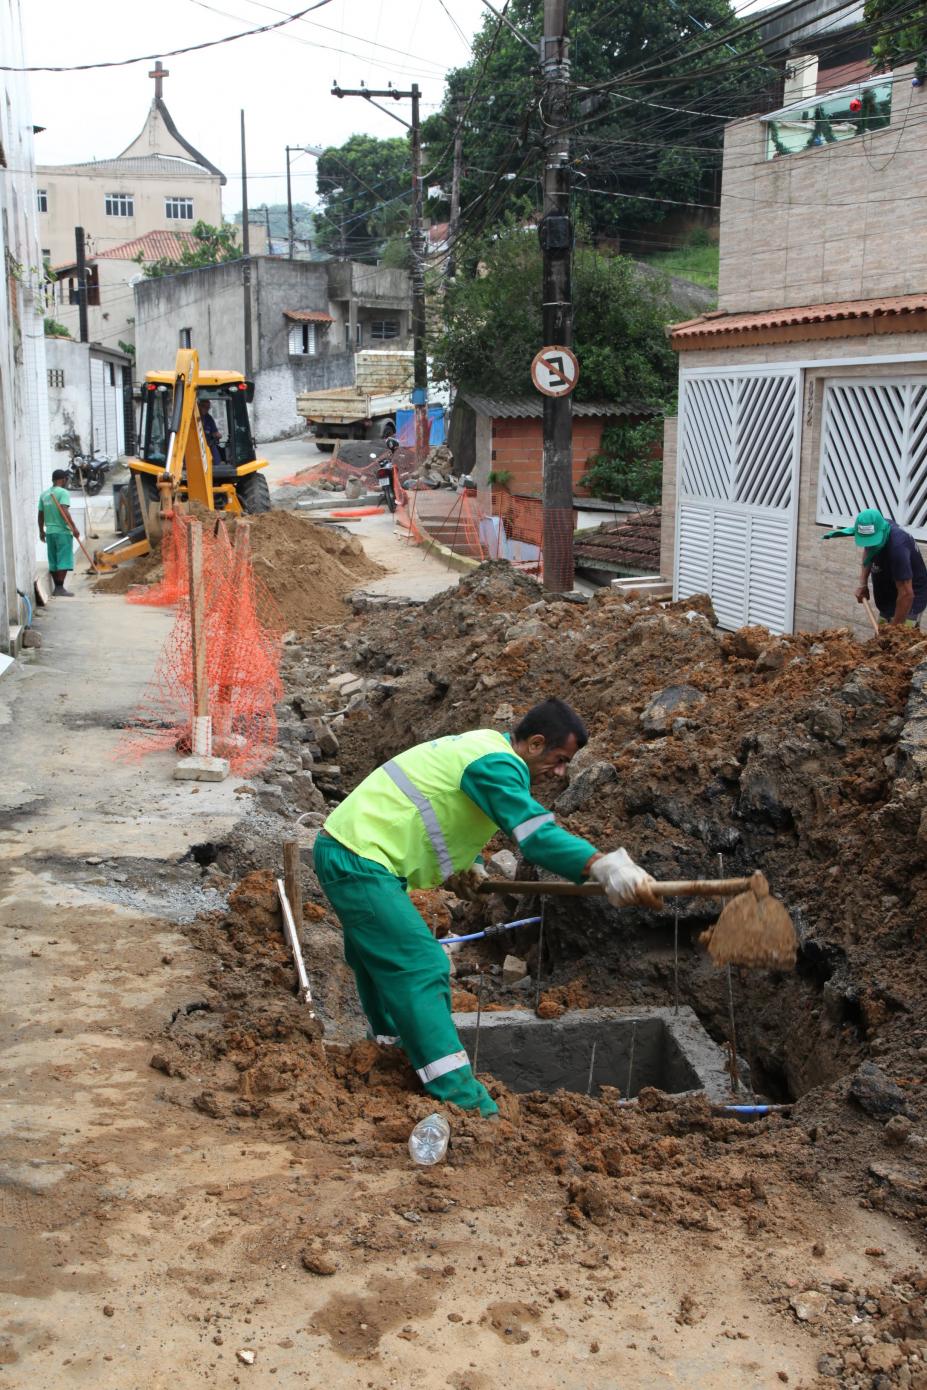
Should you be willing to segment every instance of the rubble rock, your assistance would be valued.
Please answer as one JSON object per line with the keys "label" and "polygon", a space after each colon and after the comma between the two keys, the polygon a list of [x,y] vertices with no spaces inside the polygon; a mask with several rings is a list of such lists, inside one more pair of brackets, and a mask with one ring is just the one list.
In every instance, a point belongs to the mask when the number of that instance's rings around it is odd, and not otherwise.
{"label": "rubble rock", "polygon": [[906,1358],[900,1346],[895,1343],[878,1343],[865,1349],[864,1358],[869,1369],[875,1372],[889,1373],[900,1367]]}
{"label": "rubble rock", "polygon": [[790,1297],[789,1302],[798,1320],[804,1322],[818,1322],[825,1312],[828,1301],[828,1296],[820,1290],[810,1289]]}
{"label": "rubble rock", "polygon": [[841,738],[844,730],[844,721],[840,713],[831,706],[823,704],[819,704],[813,707],[809,721],[809,728],[812,734],[820,739],[833,741]]}
{"label": "rubble rock", "polygon": [[913,1128],[912,1121],[905,1115],[900,1113],[893,1116],[885,1125],[883,1131],[884,1142],[891,1147],[901,1147],[907,1143]]}
{"label": "rubble rock", "polygon": [[503,849],[496,852],[489,858],[487,866],[490,876],[507,878],[511,880],[516,877],[517,865],[517,858],[511,851]]}
{"label": "rubble rock", "polygon": [[674,719],[683,711],[693,710],[703,703],[706,697],[704,693],[691,685],[669,686],[653,696],[639,716],[639,724],[646,737],[657,737],[667,734]]}
{"label": "rubble rock", "polygon": [[505,958],[502,969],[502,982],[507,985],[513,985],[524,979],[528,973],[527,965],[525,961],[509,953]]}
{"label": "rubble rock", "polygon": [[605,761],[598,761],[583,769],[573,778],[565,791],[559,796],[554,804],[557,811],[562,815],[570,814],[579,809],[587,802],[606,784],[617,781],[617,773],[613,763]]}
{"label": "rubble rock", "polygon": [[300,1258],[303,1268],[309,1272],[321,1277],[332,1276],[337,1272],[338,1266],[337,1262],[327,1250],[321,1249],[306,1248],[301,1253]]}
{"label": "rubble rock", "polygon": [[867,1060],[858,1067],[851,1081],[848,1096],[869,1114],[876,1117],[899,1115],[905,1110],[906,1103],[903,1091],[873,1062]]}
{"label": "rubble rock", "polygon": [[774,673],[780,671],[784,666],[788,650],[785,643],[774,643],[763,648],[757,657],[754,669],[759,673]]}
{"label": "rubble rock", "polygon": [[872,688],[873,673],[868,667],[861,667],[846,680],[838,693],[836,697],[853,707],[858,708],[882,703],[882,698],[877,691]]}

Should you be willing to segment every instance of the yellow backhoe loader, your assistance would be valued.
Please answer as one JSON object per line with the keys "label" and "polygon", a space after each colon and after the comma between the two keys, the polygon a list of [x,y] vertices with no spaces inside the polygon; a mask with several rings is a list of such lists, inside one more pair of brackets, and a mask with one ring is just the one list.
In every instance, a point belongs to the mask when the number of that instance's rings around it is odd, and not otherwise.
{"label": "yellow backhoe loader", "polygon": [[[143,383],[139,431],[140,457],[129,459],[130,483],[126,493],[125,536],[93,554],[96,565],[104,571],[146,553],[160,540],[162,522],[178,501],[192,500],[206,507],[240,514],[270,511],[269,486],[261,471],[268,461],[256,458],[247,407],[255,388],[237,372],[200,370],[197,350],[186,348],[178,350],[174,372],[148,372]],[[198,402],[208,399],[211,413],[218,427],[217,459],[206,440]]]}

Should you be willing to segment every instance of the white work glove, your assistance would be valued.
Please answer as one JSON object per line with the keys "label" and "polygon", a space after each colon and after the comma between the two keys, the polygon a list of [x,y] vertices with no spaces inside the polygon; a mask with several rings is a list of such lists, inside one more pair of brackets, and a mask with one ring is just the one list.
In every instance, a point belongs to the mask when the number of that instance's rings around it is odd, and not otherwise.
{"label": "white work glove", "polygon": [[489,877],[483,864],[474,863],[469,869],[458,871],[445,880],[442,886],[463,901],[477,901],[482,895],[478,893],[478,886]]}
{"label": "white work glove", "polygon": [[632,860],[624,848],[620,848],[594,861],[589,870],[589,877],[601,884],[610,903],[617,908],[635,903],[658,909],[663,906],[660,900],[649,887],[655,880]]}

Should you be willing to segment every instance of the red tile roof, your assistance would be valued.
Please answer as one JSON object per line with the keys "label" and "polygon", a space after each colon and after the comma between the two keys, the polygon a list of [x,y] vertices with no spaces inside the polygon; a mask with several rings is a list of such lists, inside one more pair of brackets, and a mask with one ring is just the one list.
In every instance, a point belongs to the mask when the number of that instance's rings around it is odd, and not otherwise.
{"label": "red tile roof", "polygon": [[575,564],[579,568],[625,570],[638,575],[660,573],[660,542],[661,508],[655,508],[612,523],[607,523],[577,538],[574,547]]}
{"label": "red tile roof", "polygon": [[162,259],[177,260],[185,249],[192,249],[198,244],[189,232],[179,231],[155,230],[147,233],[129,242],[96,253],[93,259],[113,259],[136,260],[140,257],[147,262],[154,262]]}
{"label": "red tile roof", "polygon": [[925,326],[923,318],[913,320],[912,315],[927,315],[927,294],[919,293],[891,297],[834,302],[748,313],[729,314],[719,310],[670,327],[670,336],[673,348],[716,347],[722,341],[737,338],[745,340],[775,332],[779,340],[800,340],[804,337],[839,337],[845,333],[917,331]]}
{"label": "red tile roof", "polygon": [[288,309],[283,311],[283,316],[295,322],[333,323],[335,318],[329,313],[318,310],[292,310]]}

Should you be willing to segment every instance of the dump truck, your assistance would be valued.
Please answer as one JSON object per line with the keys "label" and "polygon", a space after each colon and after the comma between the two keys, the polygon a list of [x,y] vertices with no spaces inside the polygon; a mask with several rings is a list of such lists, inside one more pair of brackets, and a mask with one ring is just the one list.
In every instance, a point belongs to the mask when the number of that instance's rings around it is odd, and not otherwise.
{"label": "dump truck", "polygon": [[338,441],[344,439],[382,440],[396,433],[396,412],[410,407],[413,381],[413,355],[410,351],[359,351],[355,357],[355,385],[297,393],[297,412],[306,419],[309,430],[320,450],[330,452]]}
{"label": "dump truck", "polygon": [[[267,460],[256,458],[247,406],[253,398],[254,385],[238,372],[201,369],[196,349],[179,349],[173,372],[148,372],[141,387],[140,456],[128,459],[130,482],[123,499],[125,537],[95,552],[94,561],[104,570],[147,553],[160,538],[162,520],[172,512],[174,503],[190,499],[212,510],[254,514],[270,510],[269,486],[261,470],[267,467]],[[197,403],[207,399],[218,430],[217,458],[207,442]]]}

